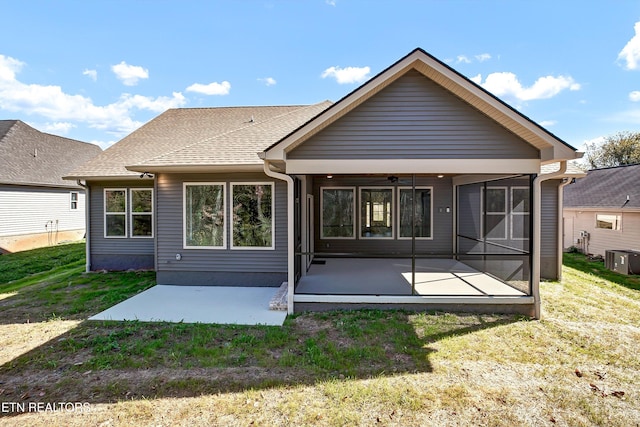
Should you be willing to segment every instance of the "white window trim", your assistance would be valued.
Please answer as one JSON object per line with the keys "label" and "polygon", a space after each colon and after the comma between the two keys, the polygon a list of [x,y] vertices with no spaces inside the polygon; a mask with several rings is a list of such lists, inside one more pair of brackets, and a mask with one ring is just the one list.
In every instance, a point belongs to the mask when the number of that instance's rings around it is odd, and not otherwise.
{"label": "white window trim", "polygon": [[[69,194],[69,209],[70,211],[74,211],[79,210],[80,198],[80,193],[77,191],[71,191]],[[73,195],[75,194],[76,196],[76,200],[73,200]],[[76,207],[74,209],[73,206],[74,201],[76,203]]]}
{"label": "white window trim", "polygon": [[[154,208],[155,204],[154,193],[153,188],[149,187],[140,187],[138,188],[129,188],[129,212],[130,234],[130,238],[137,239],[150,239],[154,238],[155,234],[155,212]],[[151,191],[151,212],[133,212],[133,191]],[[134,236],[133,233],[134,216],[151,216],[152,231],[151,236]]]}
{"label": "white window trim", "polygon": [[513,216],[529,216],[529,222],[531,219],[530,212],[517,212],[512,209],[514,209],[513,202],[514,198],[513,196],[514,190],[527,190],[531,191],[530,187],[524,186],[513,186],[510,190],[510,203],[509,205],[511,218],[510,219],[510,234],[509,236],[511,240],[516,241],[528,241],[530,238],[525,238],[513,237]]}
{"label": "white window trim", "polygon": [[[320,188],[320,240],[356,240],[357,232],[356,234],[357,225],[357,221],[358,215],[356,210],[357,206],[356,199],[356,186],[324,186]],[[324,209],[324,190],[351,190],[353,195],[353,204],[352,208],[353,216],[352,237],[325,237],[323,233],[324,229],[323,219],[324,217],[323,213]]]}
{"label": "white window trim", "polygon": [[235,246],[233,242],[234,223],[232,214],[230,217],[230,250],[275,250],[276,231],[275,226],[275,218],[276,214],[275,209],[275,201],[276,197],[275,188],[275,183],[272,181],[257,182],[253,181],[251,182],[234,182],[230,183],[231,188],[230,195],[230,209],[233,209],[233,191],[235,186],[250,185],[267,185],[271,187],[271,231],[272,235],[271,242],[271,246],[267,247],[239,246]]}
{"label": "white window trim", "polygon": [[[505,238],[499,237],[489,237],[485,236],[484,225],[484,221],[482,220],[480,225],[481,229],[481,234],[482,238],[486,238],[487,240],[502,241],[507,241],[509,236],[508,231],[508,216],[507,212],[508,208],[508,187],[504,186],[490,186],[486,189],[500,189],[504,190],[505,204],[505,212],[486,212],[485,215],[503,215],[505,220],[504,229]],[[481,189],[480,204],[480,214],[484,213],[484,194],[485,188],[484,185]]]}
{"label": "white window trim", "polygon": [[[127,213],[128,207],[127,188],[103,188],[103,231],[105,239],[128,239]],[[125,194],[125,212],[107,212],[107,192],[114,192],[116,191],[123,191]],[[124,225],[125,226],[124,235],[120,236],[107,236],[107,222],[106,220],[108,215],[124,215],[125,218]]]}
{"label": "white window trim", "polygon": [[[182,225],[183,249],[194,249],[198,250],[202,249],[206,250],[215,249],[227,249],[227,226],[228,222],[227,207],[227,201],[226,182],[183,182],[183,221]],[[223,193],[223,204],[222,208],[223,212],[223,242],[222,246],[188,246],[186,236],[186,226],[187,222],[186,213],[186,188],[189,186],[221,186]]]}
{"label": "white window trim", "polygon": [[[622,222],[623,220],[623,216],[621,213],[601,212],[596,212],[594,218],[595,222],[594,225],[594,229],[597,230],[601,230],[604,232],[618,232],[618,233],[622,232],[622,228],[623,226]],[[617,223],[619,226],[619,228],[615,228],[611,229],[603,228],[597,226],[598,222],[598,215],[615,216],[616,218]]]}
{"label": "white window trim", "polygon": [[[430,229],[431,237],[415,237],[416,240],[433,240],[433,219],[434,191],[433,186],[416,186],[415,189],[418,190],[430,190],[431,201],[430,206]],[[397,240],[412,240],[412,237],[402,237],[400,234],[401,227],[400,226],[400,217],[401,199],[400,194],[402,190],[411,190],[414,188],[411,186],[398,186],[398,191],[397,218],[397,225],[398,235]]]}
{"label": "white window trim", "polygon": [[358,238],[361,240],[394,240],[396,232],[395,225],[396,221],[392,218],[391,221],[391,225],[392,231],[391,236],[387,237],[369,237],[361,235],[363,231],[362,228],[363,221],[362,214],[362,190],[391,190],[392,197],[390,213],[393,214],[395,210],[395,191],[393,186],[360,186],[358,191],[359,203],[360,201],[358,212],[359,225],[358,230],[359,228]]}

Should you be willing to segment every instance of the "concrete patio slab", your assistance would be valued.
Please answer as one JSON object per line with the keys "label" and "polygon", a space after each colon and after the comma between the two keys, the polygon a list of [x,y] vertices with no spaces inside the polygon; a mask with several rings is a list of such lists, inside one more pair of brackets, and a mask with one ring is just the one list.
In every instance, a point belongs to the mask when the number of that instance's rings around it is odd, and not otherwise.
{"label": "concrete patio slab", "polygon": [[88,319],[90,320],[132,320],[162,322],[204,323],[221,324],[256,325],[282,325],[286,317],[286,311],[269,310],[269,303],[278,288],[266,287],[237,287],[157,285]]}

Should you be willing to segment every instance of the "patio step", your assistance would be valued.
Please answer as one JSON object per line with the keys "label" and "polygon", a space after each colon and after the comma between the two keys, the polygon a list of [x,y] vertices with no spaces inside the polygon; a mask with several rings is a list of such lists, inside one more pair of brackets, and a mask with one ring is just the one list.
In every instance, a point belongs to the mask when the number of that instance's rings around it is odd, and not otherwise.
{"label": "patio step", "polygon": [[288,282],[283,282],[269,303],[269,309],[272,310],[283,311],[287,311],[287,302]]}

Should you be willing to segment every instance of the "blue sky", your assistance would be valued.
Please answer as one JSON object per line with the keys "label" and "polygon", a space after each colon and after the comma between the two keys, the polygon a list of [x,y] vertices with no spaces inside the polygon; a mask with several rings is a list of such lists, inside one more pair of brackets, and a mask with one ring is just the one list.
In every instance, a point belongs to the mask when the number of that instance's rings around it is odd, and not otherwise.
{"label": "blue sky", "polygon": [[3,20],[0,30],[0,119],[21,119],[40,130],[101,145],[107,147],[170,107],[306,104],[339,99],[418,46],[492,92],[576,148],[621,131],[640,131],[640,1],[545,1],[400,1],[364,0],[122,1],[29,1],[1,1]]}

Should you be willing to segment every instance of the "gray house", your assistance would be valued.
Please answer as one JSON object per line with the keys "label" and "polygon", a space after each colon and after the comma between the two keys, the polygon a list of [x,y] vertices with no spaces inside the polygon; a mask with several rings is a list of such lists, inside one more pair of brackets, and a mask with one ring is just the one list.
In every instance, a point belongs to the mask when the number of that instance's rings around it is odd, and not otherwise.
{"label": "gray house", "polygon": [[563,215],[564,221],[564,248],[576,247],[587,254],[605,256],[606,250],[631,250],[640,251],[640,164],[590,170],[585,177],[565,187]]}
{"label": "gray house", "polygon": [[85,201],[84,188],[61,178],[102,151],[98,146],[41,132],[18,120],[0,120],[0,252],[11,252],[82,239],[85,232]]}
{"label": "gray house", "polygon": [[[560,183],[567,177],[566,162],[579,156],[572,147],[421,49],[416,49],[339,101],[300,106],[173,109],[162,114],[69,175],[69,179],[81,180],[89,188],[88,270],[142,268],[155,268],[158,284],[193,285],[279,286],[287,282],[288,311],[364,306],[523,313],[539,317],[539,277],[557,278],[560,273]],[[553,172],[541,174],[543,166]]]}

